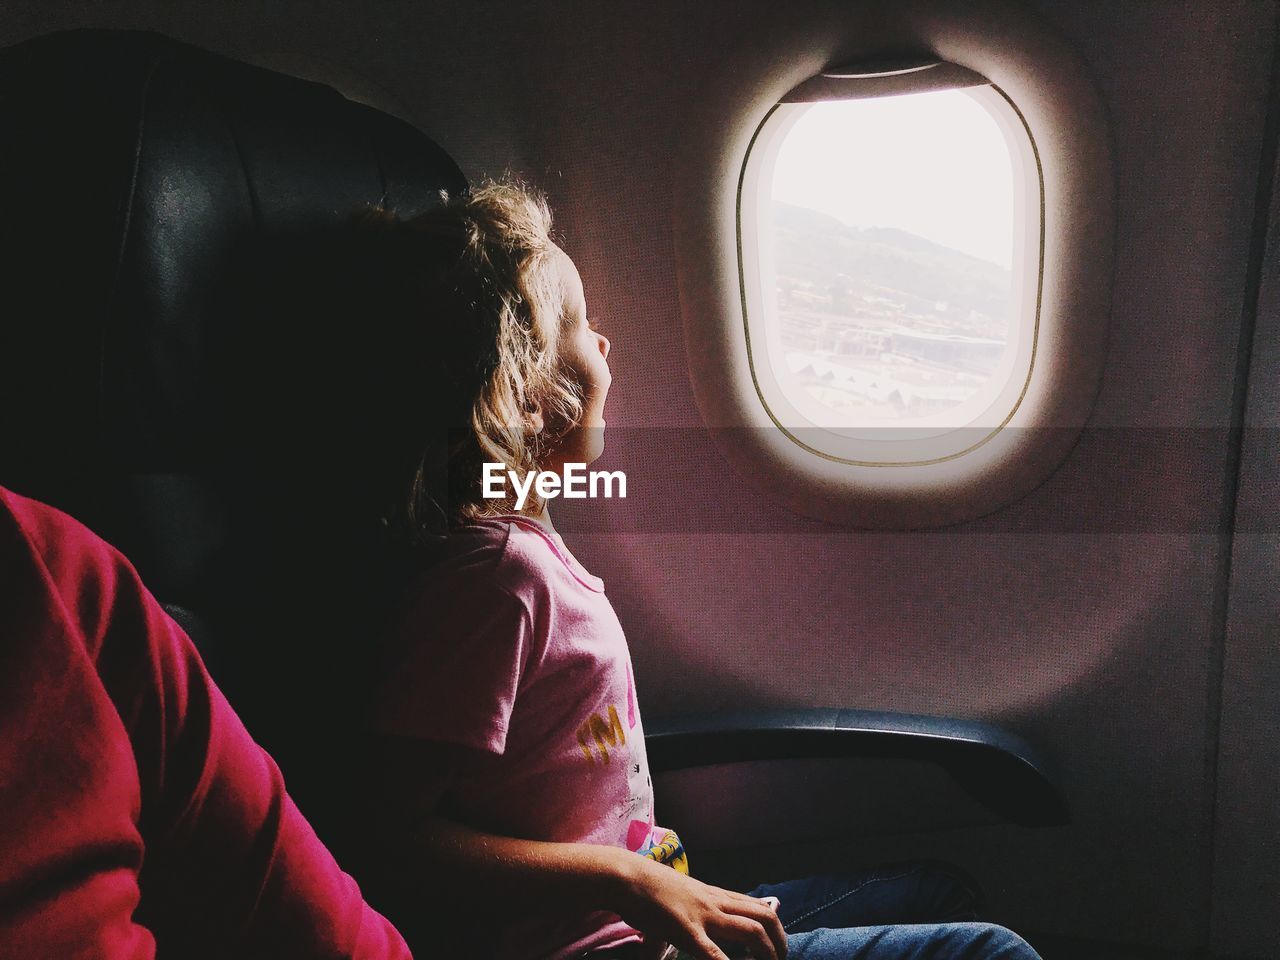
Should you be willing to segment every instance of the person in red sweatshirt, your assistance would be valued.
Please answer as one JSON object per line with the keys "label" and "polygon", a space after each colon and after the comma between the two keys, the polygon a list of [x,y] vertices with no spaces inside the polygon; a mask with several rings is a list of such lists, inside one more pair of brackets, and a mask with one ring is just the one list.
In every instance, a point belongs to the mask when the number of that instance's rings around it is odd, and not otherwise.
{"label": "person in red sweatshirt", "polygon": [[410,953],[397,931],[365,902],[354,880],[342,871],[288,796],[280,772],[270,756],[253,741],[207,672],[192,642],[149,593],[126,558],[73,518],[0,487],[0,958],[147,960],[156,956],[190,958],[352,958],[356,960],[408,960]]}

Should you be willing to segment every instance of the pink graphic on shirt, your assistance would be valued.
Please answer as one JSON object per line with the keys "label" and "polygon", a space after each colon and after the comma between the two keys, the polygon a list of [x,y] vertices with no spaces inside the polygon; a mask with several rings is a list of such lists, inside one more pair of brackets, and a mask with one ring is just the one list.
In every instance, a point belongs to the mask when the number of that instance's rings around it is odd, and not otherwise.
{"label": "pink graphic on shirt", "polygon": [[627,837],[627,848],[632,851],[639,851],[649,838],[653,827],[648,821],[632,820],[629,825]]}

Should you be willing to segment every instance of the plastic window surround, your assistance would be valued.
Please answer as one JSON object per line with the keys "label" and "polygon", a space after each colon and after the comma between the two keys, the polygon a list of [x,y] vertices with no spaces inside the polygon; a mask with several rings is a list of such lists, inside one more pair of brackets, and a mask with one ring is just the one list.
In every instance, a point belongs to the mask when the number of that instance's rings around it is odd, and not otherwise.
{"label": "plastic window surround", "polygon": [[[908,467],[954,459],[985,443],[1011,420],[1033,374],[1043,270],[1043,179],[1034,144],[1022,116],[1007,96],[981,75],[957,65],[926,58],[853,64],[827,70],[792,90],[764,117],[752,138],[739,182],[737,234],[744,330],[756,393],[778,429],[804,451],[836,462],[859,466]],[[913,419],[908,425],[818,426],[788,395],[770,369],[777,358],[765,345],[772,308],[765,301],[774,271],[763,256],[760,225],[777,151],[808,103],[918,94],[961,88],[985,108],[1003,135],[1013,168],[1015,201],[1014,220],[1020,232],[1013,247],[1011,317],[1008,346],[994,380],[999,389],[983,390],[961,406],[939,417]]]}
{"label": "plastic window surround", "polygon": [[[940,1],[899,6],[882,17],[883,7],[857,3],[840,17],[777,38],[777,48],[708,85],[691,105],[673,161],[682,173],[673,186],[676,261],[691,380],[698,408],[713,439],[739,474],[761,494],[797,513],[857,527],[900,529],[946,525],[979,517],[1021,499],[1046,480],[1070,452],[1094,405],[1105,359],[1113,264],[1114,188],[1109,131],[1101,98],[1077,53],[1033,11],[1005,0],[975,0],[960,6]],[[807,452],[779,430],[757,392],[744,330],[738,237],[738,190],[748,147],[765,117],[790,92],[811,80],[814,97],[822,98],[821,84],[845,82],[841,77],[818,78],[834,64],[883,64],[888,55],[908,48],[923,51],[909,67],[941,61],[947,69],[881,70],[880,82],[920,90],[918,73],[932,72],[949,87],[964,70],[977,74],[1014,103],[1035,146],[1042,183],[1040,303],[1035,369],[1011,418],[984,442],[958,456],[913,462],[909,468],[837,460]]]}

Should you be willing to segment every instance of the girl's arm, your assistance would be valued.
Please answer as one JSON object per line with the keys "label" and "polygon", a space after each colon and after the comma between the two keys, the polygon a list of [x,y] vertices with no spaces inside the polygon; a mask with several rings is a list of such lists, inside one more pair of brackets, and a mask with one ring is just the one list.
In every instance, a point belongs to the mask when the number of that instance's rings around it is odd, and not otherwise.
{"label": "girl's arm", "polygon": [[432,813],[455,775],[474,754],[466,747],[411,738],[381,737],[375,760],[382,784],[379,808],[370,813],[381,835],[380,846],[400,863],[399,875],[438,905],[465,913],[497,903],[529,909],[550,905],[559,911],[613,913],[646,935],[647,951],[656,958],[666,940],[701,960],[727,960],[721,945],[735,946],[761,960],[786,960],[786,938],[776,914],[765,902],[697,881],[653,860],[621,848],[589,844],[534,841],[489,834]]}

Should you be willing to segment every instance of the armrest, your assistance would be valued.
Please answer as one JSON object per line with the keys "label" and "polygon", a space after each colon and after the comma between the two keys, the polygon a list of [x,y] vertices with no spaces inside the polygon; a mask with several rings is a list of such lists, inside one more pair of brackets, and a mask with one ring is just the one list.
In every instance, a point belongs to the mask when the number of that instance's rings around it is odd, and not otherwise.
{"label": "armrest", "polygon": [[651,720],[646,727],[646,745],[652,773],[718,764],[813,758],[872,758],[929,760],[940,766],[973,798],[1002,819],[1023,826],[1054,826],[1071,822],[1066,802],[1047,763],[1021,738],[986,723],[954,719],[873,711],[791,709],[676,716]]}

